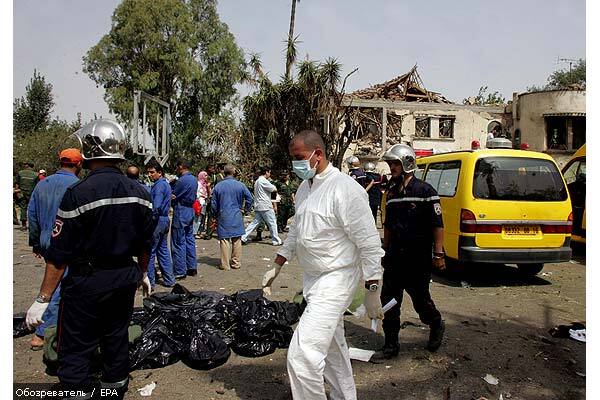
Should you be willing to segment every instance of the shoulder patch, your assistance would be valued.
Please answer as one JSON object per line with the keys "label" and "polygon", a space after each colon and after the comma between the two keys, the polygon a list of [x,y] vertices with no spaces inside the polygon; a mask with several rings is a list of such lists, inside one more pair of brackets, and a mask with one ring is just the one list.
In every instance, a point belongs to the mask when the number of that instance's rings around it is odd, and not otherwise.
{"label": "shoulder patch", "polygon": [[55,222],[55,224],[52,231],[52,237],[56,237],[60,235],[61,231],[62,231],[63,221],[57,218]]}
{"label": "shoulder patch", "polygon": [[437,215],[441,215],[442,213],[441,204],[439,203],[434,203],[434,211],[436,214]]}

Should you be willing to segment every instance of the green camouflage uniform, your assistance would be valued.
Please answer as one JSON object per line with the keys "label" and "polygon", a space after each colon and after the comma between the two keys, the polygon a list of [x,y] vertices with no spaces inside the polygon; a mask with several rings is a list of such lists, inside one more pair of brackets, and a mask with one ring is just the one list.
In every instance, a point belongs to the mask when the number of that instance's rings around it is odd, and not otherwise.
{"label": "green camouflage uniform", "polygon": [[279,203],[278,208],[277,219],[278,231],[283,232],[283,231],[287,224],[288,219],[294,215],[295,211],[293,200],[293,195],[297,188],[295,184],[289,179],[287,184],[282,182],[275,182],[277,189],[281,199]]}
{"label": "green camouflage uniform", "polygon": [[25,169],[18,172],[16,182],[21,190],[21,196],[19,200],[20,214],[20,218],[21,222],[24,227],[27,220],[27,214],[28,204],[32,194],[33,190],[39,179],[37,174],[34,170],[30,169]]}

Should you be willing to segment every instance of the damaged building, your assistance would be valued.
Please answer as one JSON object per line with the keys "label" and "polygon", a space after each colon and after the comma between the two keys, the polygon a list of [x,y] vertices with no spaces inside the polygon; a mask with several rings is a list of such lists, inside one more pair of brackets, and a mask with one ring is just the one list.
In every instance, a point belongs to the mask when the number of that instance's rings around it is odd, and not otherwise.
{"label": "damaged building", "polygon": [[[492,106],[463,105],[453,103],[439,93],[426,90],[415,65],[410,71],[389,81],[347,94],[342,104],[349,109],[350,122],[353,139],[345,155],[344,159],[352,155],[358,156],[362,162],[379,159],[385,150],[394,144],[403,143],[411,145],[419,155],[424,155],[470,148],[472,140],[477,139],[484,145],[489,131],[503,132],[508,136],[507,125],[511,125],[510,114],[505,114],[504,105]],[[378,166],[382,169],[388,168],[384,163]]]}
{"label": "damaged building", "polygon": [[557,162],[562,167],[578,148],[586,142],[586,90],[580,87],[574,87],[558,90],[551,90],[520,93],[514,93],[512,102],[506,106],[506,113],[512,116],[512,123],[509,129],[515,145],[522,143],[528,143],[530,150],[545,152],[551,155]]}

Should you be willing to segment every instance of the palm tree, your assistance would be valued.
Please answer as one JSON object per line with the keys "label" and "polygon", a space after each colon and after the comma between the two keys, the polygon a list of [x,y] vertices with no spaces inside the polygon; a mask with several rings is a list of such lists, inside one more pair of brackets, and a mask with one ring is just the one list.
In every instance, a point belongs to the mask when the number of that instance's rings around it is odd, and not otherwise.
{"label": "palm tree", "polygon": [[294,38],[295,12],[296,8],[296,2],[300,0],[292,0],[292,4],[290,22],[290,27],[287,41],[286,52],[286,68],[285,77],[288,81],[291,77],[291,72],[292,66],[295,62],[297,55],[296,47],[295,45],[297,42],[297,38],[298,37]]}

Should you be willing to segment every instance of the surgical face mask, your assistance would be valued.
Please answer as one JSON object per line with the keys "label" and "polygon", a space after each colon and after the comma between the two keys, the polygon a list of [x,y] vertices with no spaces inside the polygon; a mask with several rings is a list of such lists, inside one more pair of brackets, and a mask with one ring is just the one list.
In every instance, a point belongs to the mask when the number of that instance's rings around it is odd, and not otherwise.
{"label": "surgical face mask", "polygon": [[310,160],[316,151],[313,151],[307,160],[293,160],[292,163],[293,171],[300,179],[305,180],[310,179],[314,177],[316,173],[316,166],[311,168],[310,164]]}

